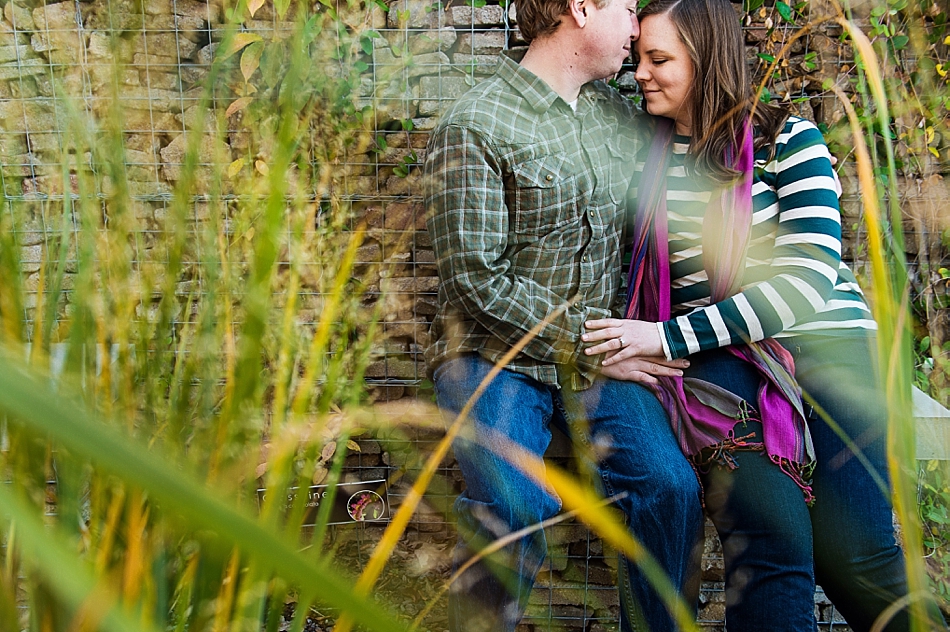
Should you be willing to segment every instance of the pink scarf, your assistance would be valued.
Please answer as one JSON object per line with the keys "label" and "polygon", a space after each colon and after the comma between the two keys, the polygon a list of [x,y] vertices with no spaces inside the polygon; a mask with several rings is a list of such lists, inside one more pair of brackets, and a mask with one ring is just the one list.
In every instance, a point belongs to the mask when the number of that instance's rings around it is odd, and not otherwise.
{"label": "pink scarf", "polygon": [[[808,480],[814,461],[814,452],[803,412],[800,390],[794,379],[794,363],[790,354],[772,338],[755,343],[733,345],[726,348],[730,353],[754,366],[763,378],[758,395],[757,409],[763,428],[763,444],[748,443],[749,437],[735,436],[735,425],[749,419],[747,407],[738,397],[716,385],[699,379],[677,377],[659,378],[660,384],[654,391],[666,409],[684,454],[698,465],[705,466],[714,461],[735,468],[729,453],[737,449],[764,449],[771,459],[804,490],[806,502],[812,503],[813,498]],[[629,280],[627,318],[658,322],[668,321],[671,317],[666,175],[672,150],[673,120],[657,117],[657,128],[640,181]],[[753,142],[751,124],[746,120],[741,147],[727,149],[726,161],[742,174],[733,186],[718,189],[713,194],[704,215],[702,239],[704,267],[709,279],[712,304],[719,302],[739,292],[744,271],[752,219]]]}

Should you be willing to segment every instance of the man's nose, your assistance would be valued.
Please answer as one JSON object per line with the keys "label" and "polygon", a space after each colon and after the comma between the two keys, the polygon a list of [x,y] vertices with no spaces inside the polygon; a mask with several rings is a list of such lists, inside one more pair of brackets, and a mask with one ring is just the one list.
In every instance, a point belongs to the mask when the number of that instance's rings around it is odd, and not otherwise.
{"label": "man's nose", "polygon": [[635,41],[639,38],[640,30],[639,22],[637,17],[635,14],[631,16],[631,40]]}

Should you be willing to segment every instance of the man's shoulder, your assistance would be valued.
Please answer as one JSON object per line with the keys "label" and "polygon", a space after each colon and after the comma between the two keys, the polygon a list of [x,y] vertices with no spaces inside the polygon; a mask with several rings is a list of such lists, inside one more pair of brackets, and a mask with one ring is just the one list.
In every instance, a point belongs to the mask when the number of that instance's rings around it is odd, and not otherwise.
{"label": "man's shoulder", "polygon": [[624,96],[615,88],[609,85],[606,81],[598,80],[588,84],[593,96],[605,113],[627,121],[640,121],[644,115],[636,106],[632,100]]}
{"label": "man's shoulder", "polygon": [[484,134],[490,134],[498,124],[499,111],[503,109],[510,110],[520,97],[504,80],[496,74],[480,82],[459,97],[441,116],[433,132],[436,133],[448,126],[463,127]]}

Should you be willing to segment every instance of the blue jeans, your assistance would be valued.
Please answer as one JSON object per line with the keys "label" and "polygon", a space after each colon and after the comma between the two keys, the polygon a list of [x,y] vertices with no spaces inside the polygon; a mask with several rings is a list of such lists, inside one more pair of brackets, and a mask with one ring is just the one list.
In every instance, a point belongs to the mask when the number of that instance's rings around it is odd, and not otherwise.
{"label": "blue jeans", "polygon": [[[707,514],[715,526],[722,544],[725,569],[726,624],[729,632],[748,632],[766,630],[770,632],[809,632],[817,629],[814,603],[815,585],[811,522],[801,489],[761,451],[736,451],[731,453],[736,465],[735,470],[714,464],[701,474]],[[755,406],[760,378],[752,366],[723,350],[713,350],[690,356],[691,365],[684,373],[719,385]],[[762,442],[762,425],[754,420],[736,425],[736,436],[755,435],[752,441]]]}
{"label": "blue jeans", "polygon": [[[827,423],[810,406],[806,406],[817,458],[812,487],[817,501],[807,511],[801,491],[760,452],[736,452],[737,470],[714,468],[703,477],[707,508],[723,543],[726,572],[727,625],[730,632],[767,629],[793,631],[815,629],[813,590],[816,579],[855,632],[868,631],[883,610],[907,592],[903,558],[894,538],[890,499]],[[886,452],[886,411],[874,371],[871,340],[853,337],[845,338],[802,336],[782,341],[795,357],[797,382],[860,448],[882,480],[887,483]],[[720,350],[694,355],[686,375],[707,379],[754,403],[760,379],[746,364]],[[885,629],[889,632],[909,631],[909,620],[904,610]],[[750,430],[762,431],[751,423]]]}
{"label": "blue jeans", "polygon": [[[638,384],[599,378],[589,390],[574,391],[566,383],[559,387],[546,385],[519,373],[503,369],[473,407],[466,429],[453,447],[467,486],[456,502],[460,534],[455,560],[456,569],[489,542],[552,517],[560,510],[560,501],[545,491],[501,455],[509,441],[539,459],[550,444],[552,422],[564,428],[580,443],[580,454],[600,454],[596,468],[602,491],[609,496],[625,492],[629,495],[618,502],[634,534],[657,559],[676,587],[683,589],[694,566],[691,561],[695,539],[702,526],[698,481],[675,441],[665,413],[654,396]],[[548,549],[541,529],[514,542],[463,572],[449,592],[449,624],[453,632],[512,632],[523,614],[534,579]],[[635,565],[624,561],[621,576],[622,625],[624,630],[671,630],[676,629],[660,598],[651,589]],[[453,419],[493,365],[472,353],[443,363],[435,372],[435,388],[440,408]]]}
{"label": "blue jeans", "polygon": [[[813,484],[816,500],[811,510],[816,579],[855,632],[868,631],[882,611],[908,591],[902,553],[895,541],[889,493],[883,492],[865,468],[826,422],[812,411],[810,425],[815,444],[817,463]],[[844,431],[860,449],[883,481],[889,481],[886,459],[886,406],[875,372],[875,338],[830,338],[818,336],[800,336],[782,342],[791,352],[796,362],[796,378],[803,389]],[[902,632],[911,628],[906,609],[897,615],[885,629],[889,632]],[[932,620],[945,629],[935,604],[931,604]]]}

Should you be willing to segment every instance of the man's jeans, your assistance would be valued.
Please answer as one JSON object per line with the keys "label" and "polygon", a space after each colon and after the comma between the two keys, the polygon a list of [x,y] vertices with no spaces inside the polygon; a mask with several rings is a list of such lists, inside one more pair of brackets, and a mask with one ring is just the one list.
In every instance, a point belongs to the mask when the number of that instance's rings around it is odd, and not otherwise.
{"label": "man's jeans", "polygon": [[[551,518],[560,510],[560,503],[502,456],[511,442],[527,453],[540,459],[551,441],[551,423],[565,426],[577,442],[583,442],[581,453],[598,453],[598,482],[606,496],[628,493],[619,503],[633,534],[657,559],[675,586],[682,591],[696,566],[691,561],[694,545],[703,523],[696,475],[681,453],[661,405],[649,391],[636,383],[599,378],[591,388],[581,391],[545,385],[521,374],[503,369],[477,401],[454,448],[467,487],[456,502],[460,536],[455,559],[456,569],[475,552],[501,537]],[[525,609],[534,580],[547,551],[544,533],[539,530],[512,543],[499,553],[471,566],[451,587],[449,595],[449,623],[453,632],[513,632]],[[621,575],[622,629],[663,631],[676,629],[665,607],[634,564],[622,562]],[[435,388],[440,408],[453,420],[493,365],[472,353],[449,361],[436,369]]]}

